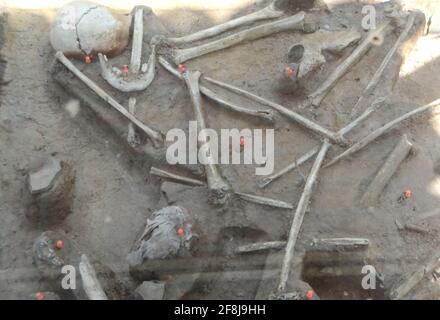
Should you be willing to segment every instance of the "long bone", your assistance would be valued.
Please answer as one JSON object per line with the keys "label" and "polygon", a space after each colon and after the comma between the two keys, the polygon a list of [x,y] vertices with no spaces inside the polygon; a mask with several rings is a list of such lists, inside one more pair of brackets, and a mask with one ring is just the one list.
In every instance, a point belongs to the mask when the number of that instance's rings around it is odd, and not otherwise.
{"label": "long bone", "polygon": [[283,115],[294,121],[298,123],[304,127],[340,145],[347,145],[347,141],[335,133],[321,126],[297,113],[283,106],[271,101],[267,100],[245,90],[223,82],[204,76],[203,79],[209,82],[217,85],[228,90],[262,104],[270,107],[276,110]]}
{"label": "long bone", "polygon": [[163,40],[167,43],[174,45],[178,45],[185,44],[215,36],[224,32],[241,26],[248,25],[255,22],[262,20],[272,19],[281,17],[285,12],[277,8],[276,3],[278,1],[274,1],[264,8],[255,12],[249,14],[206,29],[198,31],[194,33],[185,36],[179,37],[168,38],[164,39],[156,38],[155,41]]}
{"label": "long bone", "polygon": [[181,49],[174,49],[171,53],[172,60],[177,64],[179,64],[188,60],[236,45],[245,41],[249,41],[254,40],[273,34],[289,30],[304,30],[304,23],[305,13],[302,11],[293,16],[247,29],[214,41],[204,44],[189,48]]}
{"label": "long bone", "polygon": [[[285,167],[269,176],[263,178],[257,182],[257,183],[260,188],[264,188],[272,182],[280,177],[285,174],[291,171],[304,163],[314,156],[319,150],[319,144],[313,148],[297,159],[293,162],[289,164]],[[381,106],[385,100],[384,98],[378,98],[363,112],[360,116],[344,127],[340,129],[336,134],[342,137],[347,133],[354,129],[358,125],[362,122],[372,113]]]}
{"label": "long bone", "polygon": [[[265,110],[255,110],[243,107],[230,102],[222,98],[216,93],[203,85],[199,85],[200,91],[205,96],[218,103],[218,104],[235,112],[243,114],[257,117],[266,121],[273,122],[273,111],[269,109]],[[159,56],[158,60],[161,65],[168,71],[179,79],[183,80],[182,74],[177,70],[165,59],[161,56]]]}
{"label": "long bone", "polygon": [[[128,125],[127,141],[132,147],[136,147],[140,142],[139,136],[136,134],[134,126],[132,122],[131,121]],[[133,115],[135,114],[136,106],[136,100],[134,97],[130,97],[128,103],[128,111]]]}
{"label": "long bone", "polygon": [[143,34],[143,10],[141,6],[135,9],[134,19],[133,36],[131,57],[129,70],[129,74],[124,74],[119,69],[112,66],[108,61],[107,57],[100,53],[98,55],[100,63],[102,77],[113,87],[123,92],[141,91],[147,88],[154,79],[155,74],[156,54],[156,47],[151,45],[151,51],[148,62],[141,65]]}
{"label": "long bone", "polygon": [[[265,205],[278,208],[290,209],[294,208],[292,204],[279,200],[260,196],[244,193],[234,191],[235,195],[242,200],[258,204]],[[150,174],[167,180],[187,185],[194,186],[206,186],[206,183],[203,181],[186,177],[153,167],[150,168]]]}
{"label": "long bone", "polygon": [[351,115],[353,117],[358,113],[364,101],[373,91],[375,89],[385,70],[389,64],[397,50],[402,47],[403,43],[414,24],[416,15],[413,12],[408,18],[405,28],[400,35],[391,49],[390,49],[371,79],[367,86],[361,94],[352,110]]}
{"label": "long bone", "polygon": [[328,163],[324,167],[328,167],[334,164],[340,160],[360,150],[376,139],[392,129],[394,127],[398,125],[403,121],[411,117],[426,111],[432,108],[440,105],[440,99],[438,99],[428,104],[415,109],[393,120],[372,132],[366,136],[346,150],[334,158]]}
{"label": "long bone", "polygon": [[[208,161],[209,163],[205,165],[205,173],[207,178],[208,188],[210,192],[210,199],[213,204],[224,205],[229,201],[230,197],[233,192],[231,187],[227,181],[220,175],[218,166],[210,161]],[[206,130],[206,124],[200,91],[199,88],[199,81],[201,74],[199,71],[187,71],[182,75],[189,90],[193,106],[194,114],[196,118],[197,124],[200,131]],[[202,134],[198,141],[199,148],[210,143],[205,134]],[[209,148],[210,152],[213,149]]]}
{"label": "long bone", "polygon": [[81,260],[79,264],[79,269],[82,281],[83,288],[89,300],[108,300],[108,299],[98,279],[94,268],[85,254],[81,254]]}
{"label": "long bone", "polygon": [[390,22],[386,22],[377,28],[369,32],[367,36],[343,62],[337,66],[326,80],[312,93],[308,95],[307,102],[308,105],[312,105],[318,107],[324,98],[329,92],[340,78],[346,74],[348,70],[360,60],[371,47],[373,45],[377,45],[383,40],[385,32]]}
{"label": "long bone", "polygon": [[308,176],[303,192],[299,201],[297,207],[291,226],[287,243],[285,250],[285,255],[283,260],[278,289],[278,293],[283,293],[285,290],[289,275],[293,258],[295,245],[303,220],[305,214],[309,204],[315,182],[316,182],[319,170],[327,152],[330,146],[329,142],[325,140],[322,145],[317,156]]}
{"label": "long bone", "polygon": [[85,75],[71,62],[66,58],[62,52],[58,51],[55,55],[58,61],[59,61],[70,71],[84,83],[88,87],[94,92],[102,99],[107,102],[115,109],[130,121],[136,125],[140,129],[149,137],[155,147],[159,147],[163,145],[163,137],[161,133],[151,128],[144,124],[128,111],[113,98],[97,85],[90,79]]}

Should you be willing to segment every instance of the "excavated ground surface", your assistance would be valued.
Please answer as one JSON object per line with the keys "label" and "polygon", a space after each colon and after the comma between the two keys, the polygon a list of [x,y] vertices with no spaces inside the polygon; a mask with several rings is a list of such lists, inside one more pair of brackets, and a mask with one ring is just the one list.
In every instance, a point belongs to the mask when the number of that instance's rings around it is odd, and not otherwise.
{"label": "excavated ground surface", "polygon": [[[6,9],[7,16],[2,54],[8,62],[4,80],[13,80],[4,87],[0,112],[0,177],[1,181],[0,208],[0,298],[22,297],[45,288],[31,258],[32,241],[44,230],[43,223],[34,225],[25,218],[25,204],[21,200],[25,192],[26,171],[35,159],[53,154],[72,163],[76,173],[74,213],[56,230],[75,240],[86,253],[114,270],[129,287],[136,285],[130,279],[125,258],[150,212],[167,202],[161,197],[159,180],[148,177],[149,162],[131,150],[113,129],[100,120],[83,104],[78,115],[72,119],[64,108],[70,97],[52,80],[49,70],[53,61],[53,52],[48,41],[49,24],[54,11]],[[304,246],[314,237],[363,237],[371,240],[369,260],[384,276],[385,287],[389,288],[397,277],[425,261],[437,247],[438,240],[435,220],[429,222],[430,234],[422,234],[397,230],[395,219],[405,223],[438,206],[440,193],[438,161],[440,157],[439,120],[435,114],[429,114],[407,122],[399,129],[392,131],[349,159],[322,170],[297,245],[300,258],[304,252]],[[398,35],[388,35],[382,45],[372,48],[360,62],[340,80],[318,109],[297,109],[305,94],[314,89],[343,58],[333,57],[307,84],[304,92],[288,95],[277,92],[278,80],[288,48],[304,35],[297,33],[283,33],[205,56],[186,63],[187,68],[200,70],[203,74],[245,89],[297,111],[328,128],[336,131],[348,121],[351,108]],[[254,241],[286,239],[291,215],[288,211],[235,202],[225,214],[206,205],[206,190],[163,186],[162,190],[170,190],[176,204],[184,205],[199,219],[204,234],[200,256],[204,257],[212,250],[213,255],[225,255],[236,245]],[[384,123],[413,108],[437,99],[440,67],[436,54],[440,45],[436,33],[419,39],[418,45],[403,66],[400,78],[395,84],[393,78],[399,67],[393,63],[375,94],[379,98],[393,85],[394,89],[389,103],[347,137],[354,141]],[[137,117],[163,132],[175,127],[185,129],[192,118],[192,107],[185,85],[159,66],[153,85],[138,96]],[[255,166],[221,166],[224,175],[236,190],[268,196],[297,204],[303,186],[298,183],[300,175],[306,176],[311,164],[307,163],[260,191],[256,186]],[[416,147],[415,154],[406,159],[389,183],[374,210],[361,209],[358,205],[360,196],[400,137],[405,132]],[[318,143],[320,139],[277,114],[275,126],[275,171],[283,167]],[[205,298],[255,298],[261,274],[260,265],[254,281],[244,282],[222,275],[196,286],[186,297]],[[171,34],[184,34],[210,26],[214,23],[206,12],[176,9],[157,14]],[[333,7],[331,11],[315,13],[315,18],[323,29],[338,30],[348,26],[360,30],[361,4],[345,4]],[[204,99],[208,125],[213,128],[272,128],[256,120],[240,117]],[[323,283],[317,291],[323,298],[361,298],[360,284],[348,280]],[[128,96],[115,91],[99,77],[99,64],[85,65],[78,61],[77,66],[122,104],[127,106]],[[260,4],[249,6],[218,19],[215,23],[256,10]],[[412,189],[413,197],[402,204],[397,201],[402,191]],[[113,64],[119,66],[128,62],[129,50],[113,60]],[[246,263],[246,258],[231,258],[219,267],[233,268],[235,261]],[[234,101],[259,109],[256,104],[234,96]],[[102,103],[85,90],[82,100]],[[342,150],[334,147],[329,154],[331,158]],[[382,7],[378,6],[379,22],[383,18]]]}

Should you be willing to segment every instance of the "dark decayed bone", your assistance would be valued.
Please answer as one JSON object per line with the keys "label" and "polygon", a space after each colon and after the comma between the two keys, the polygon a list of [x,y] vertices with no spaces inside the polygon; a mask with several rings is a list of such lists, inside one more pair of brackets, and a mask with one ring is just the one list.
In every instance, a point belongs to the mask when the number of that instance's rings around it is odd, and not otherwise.
{"label": "dark decayed bone", "polygon": [[214,41],[189,48],[181,49],[174,49],[171,54],[173,61],[177,64],[217,51],[236,45],[245,41],[255,40],[270,35],[289,30],[304,30],[304,23],[305,13],[302,11],[292,16],[276,21],[267,23],[250,28]]}
{"label": "dark decayed bone", "polygon": [[322,145],[317,156],[308,176],[303,192],[299,201],[297,207],[291,226],[283,260],[279,283],[277,292],[282,294],[285,290],[291,268],[291,266],[293,259],[295,245],[303,220],[304,216],[309,205],[309,203],[313,190],[321,165],[330,146],[329,142],[325,140]]}
{"label": "dark decayed bone", "polygon": [[55,55],[58,60],[70,71],[102,99],[110,104],[114,108],[118,111],[125,117],[143,131],[151,140],[154,146],[157,147],[161,146],[163,143],[163,137],[161,133],[149,127],[141,122],[133,115],[129,112],[114,99],[85,75],[71,62],[64,56],[62,52],[57,52]]}
{"label": "dark decayed bone", "polygon": [[411,150],[413,145],[407,138],[406,134],[404,134],[386,160],[368,187],[366,191],[362,197],[360,203],[361,207],[368,208],[366,207],[374,206],[383,190],[392,176],[398,168],[402,161],[407,157]]}
{"label": "dark decayed bone", "polygon": [[328,163],[324,167],[328,167],[334,164],[340,160],[360,150],[376,139],[384,134],[403,121],[411,117],[426,111],[434,107],[437,107],[440,103],[440,99],[438,99],[428,104],[415,109],[393,120],[372,132],[354,144],[349,148],[345,151],[334,158]]}

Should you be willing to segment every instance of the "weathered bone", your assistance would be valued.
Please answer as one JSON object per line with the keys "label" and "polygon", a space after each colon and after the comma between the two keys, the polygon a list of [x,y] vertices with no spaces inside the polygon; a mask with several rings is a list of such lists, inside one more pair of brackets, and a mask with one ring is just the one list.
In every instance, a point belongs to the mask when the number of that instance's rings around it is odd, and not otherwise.
{"label": "weathered bone", "polygon": [[81,261],[79,264],[79,269],[82,281],[83,288],[89,300],[108,300],[108,299],[97,278],[95,270],[85,254],[81,254]]}
{"label": "weathered bone", "polygon": [[[247,115],[254,116],[273,123],[273,114],[272,110],[254,110],[239,106],[231,102],[225,100],[219,96],[219,95],[203,85],[199,85],[201,93],[212,100],[225,107],[236,112],[241,113]],[[177,70],[167,61],[161,56],[159,56],[158,60],[161,65],[168,71],[175,76],[183,80],[182,74]]]}
{"label": "weathered bone", "polygon": [[286,241],[270,241],[268,242],[262,242],[239,246],[235,251],[237,254],[253,252],[258,251],[263,251],[273,249],[281,249],[285,247],[286,245]]}
{"label": "weathered bone", "polygon": [[[233,192],[231,187],[227,181],[220,175],[218,165],[210,163],[205,166],[205,173],[207,178],[208,186],[210,193],[210,200],[215,204],[224,205],[229,201],[230,197]],[[199,81],[201,74],[199,71],[186,71],[183,76],[189,90],[193,106],[193,108],[199,130],[206,130],[206,125],[201,96],[199,88]],[[202,135],[201,139],[198,140],[199,147],[210,143],[205,135]]]}
{"label": "weathered bone", "polygon": [[353,29],[348,31],[328,32],[318,32],[303,40],[296,43],[289,49],[288,62],[296,65],[294,75],[295,80],[299,80],[304,78],[309,74],[318,68],[326,62],[323,52],[339,53],[346,48],[358,42],[361,37],[360,33]]}
{"label": "weathered bone", "polygon": [[164,170],[159,169],[155,167],[151,167],[150,171],[150,175],[154,175],[164,179],[184,184],[194,186],[206,186],[205,182],[195,179],[189,178],[175,174],[172,173]]}
{"label": "weathered bone", "polygon": [[235,192],[235,193],[240,199],[251,202],[270,206],[280,208],[293,209],[293,204],[278,200],[260,196],[249,194],[239,192]]}
{"label": "weathered bone", "polygon": [[109,95],[84,74],[71,62],[66,58],[62,52],[57,52],[55,55],[58,60],[70,71],[82,81],[86,85],[102,99],[107,102],[129,120],[135,124],[139,128],[150,138],[156,148],[163,145],[163,137],[161,133],[149,127],[141,122],[130,113],[113,98]]}
{"label": "weathered bone", "polygon": [[178,45],[185,44],[201,40],[218,35],[226,31],[242,26],[251,24],[258,21],[277,18],[282,16],[284,12],[276,8],[275,3],[277,1],[273,1],[273,2],[264,8],[255,12],[249,14],[226,22],[191,34],[186,36],[162,39],[157,38],[153,41],[158,41],[163,40],[167,43],[174,45]]}
{"label": "weathered bone", "polygon": [[[319,144],[306,153],[279,171],[273,174],[258,181],[257,183],[260,188],[264,188],[269,184],[283,175],[291,171],[307,161],[315,155],[319,150]],[[373,112],[381,106],[385,100],[385,98],[377,98],[371,105],[371,106],[364,111],[363,114],[344,127],[340,129],[336,134],[342,137],[352,130],[369,116]]]}
{"label": "weathered bone", "polygon": [[312,105],[318,107],[324,98],[329,92],[340,78],[345,75],[348,70],[359,61],[370,48],[371,46],[384,37],[385,31],[390,23],[388,21],[377,28],[369,32],[369,33],[365,40],[359,44],[353,52],[340,64],[336,68],[330,75],[313,93],[309,94],[307,104]]}
{"label": "weathered bone", "polygon": [[203,79],[211,83],[212,83],[257,102],[270,107],[276,110],[283,115],[300,124],[306,128],[318,134],[323,136],[336,143],[342,145],[347,145],[347,142],[335,133],[319,125],[297,113],[283,106],[260,97],[256,95],[245,90],[220,81],[204,76]]}
{"label": "weathered bone", "polygon": [[440,267],[440,255],[437,253],[435,253],[434,258],[427,262],[404,278],[404,280],[394,285],[390,291],[390,298],[396,300],[401,299],[408,295],[414,287],[422,281],[426,277],[430,277],[435,270]]}
{"label": "weathered bone", "polygon": [[415,109],[395,119],[372,132],[353,145],[345,151],[331,160],[331,161],[324,166],[324,168],[330,166],[334,164],[340,160],[360,150],[376,139],[384,134],[403,121],[415,115],[419,114],[439,105],[440,103],[440,98],[430,103],[421,107]]}
{"label": "weathered bone", "polygon": [[[140,143],[140,139],[138,135],[136,134],[134,126],[132,122],[128,123],[128,128],[127,141],[130,146],[135,147],[139,145]],[[130,97],[129,100],[128,105],[128,109],[129,113],[133,115],[135,114],[136,104],[136,100],[134,97]]]}
{"label": "weathered bone", "polygon": [[327,249],[330,250],[351,250],[361,248],[368,247],[370,243],[368,239],[362,238],[326,238],[316,239],[316,238],[312,240],[312,246],[321,250]]}
{"label": "weathered bone", "polygon": [[367,86],[361,94],[352,110],[351,115],[353,117],[357,114],[362,106],[363,101],[368,98],[376,87],[384,72],[397,50],[402,47],[403,43],[412,27],[415,21],[415,15],[413,12],[408,18],[405,28],[400,35],[391,49],[390,49],[373,76]]}
{"label": "weathered bone", "polygon": [[260,188],[264,188],[265,187],[272,182],[288,172],[296,168],[307,161],[311,158],[318,152],[320,148],[319,146],[316,146],[313,148],[305,154],[294,161],[279,171],[267,177],[265,177],[258,181],[257,183]]}
{"label": "weathered bone", "polygon": [[329,142],[325,140],[318,154],[307,178],[307,180],[296,210],[291,227],[283,261],[278,288],[278,293],[284,292],[289,275],[293,258],[294,250],[296,242],[303,220],[304,216],[309,204],[315,182],[317,178],[320,167],[330,146]]}
{"label": "weathered bone", "polygon": [[255,40],[269,35],[289,30],[304,30],[304,23],[305,13],[302,11],[293,16],[247,29],[214,41],[194,47],[182,49],[174,49],[171,55],[173,60],[177,65],[188,60],[236,45],[245,41]]}
{"label": "weathered bone", "polygon": [[143,38],[143,11],[142,7],[138,7],[135,11],[131,57],[129,70],[130,70],[129,74],[124,74],[117,68],[110,65],[106,56],[100,53],[98,55],[102,72],[101,73],[102,77],[113,87],[123,92],[141,91],[147,88],[154,79],[155,74],[156,54],[156,47],[151,45],[151,53],[147,64],[143,64],[141,70],[141,62]]}
{"label": "weathered bone", "polygon": [[365,208],[373,206],[379,197],[382,191],[403,160],[407,157],[410,152],[412,147],[412,143],[408,141],[406,134],[404,134],[386,160],[368,187],[362,198],[361,197],[360,205]]}

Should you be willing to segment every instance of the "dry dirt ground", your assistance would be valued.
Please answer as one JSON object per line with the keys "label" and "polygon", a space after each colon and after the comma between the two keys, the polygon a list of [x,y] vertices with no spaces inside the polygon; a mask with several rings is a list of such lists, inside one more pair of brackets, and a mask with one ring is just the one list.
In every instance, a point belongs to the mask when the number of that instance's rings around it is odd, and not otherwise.
{"label": "dry dirt ground", "polygon": [[[149,163],[129,150],[119,138],[82,106],[78,115],[72,118],[66,110],[66,104],[71,98],[54,83],[49,71],[53,58],[48,32],[55,8],[23,8],[6,5],[1,8],[5,18],[1,53],[7,64],[3,79],[10,82],[2,88],[0,112],[0,299],[21,298],[46,288],[32,262],[32,242],[45,228],[26,219],[26,173],[33,162],[51,155],[70,162],[76,171],[76,179],[73,212],[57,230],[73,240],[91,256],[108,266],[120,276],[128,287],[135,285],[130,279],[125,258],[145,221],[160,199],[160,183],[148,177]],[[427,221],[428,235],[398,230],[394,221],[407,222],[426,212],[437,208],[440,202],[440,118],[434,113],[411,120],[399,129],[392,131],[349,159],[322,171],[299,238],[299,249],[315,237],[363,237],[371,240],[370,257],[384,277],[385,287],[389,288],[396,278],[428,260],[438,248],[438,220]],[[241,87],[294,109],[301,96],[284,95],[276,91],[276,77],[283,65],[282,60],[291,42],[297,35],[282,34],[239,46],[189,62],[188,67],[202,70],[212,77]],[[380,125],[417,106],[431,102],[439,97],[440,69],[440,36],[433,30],[429,35],[422,37],[401,68],[400,77],[394,86],[392,102],[348,136],[355,141]],[[351,108],[393,41],[376,50],[372,50],[340,81],[318,110],[298,110],[335,131],[347,121]],[[153,9],[171,33],[185,34],[254,10],[263,4],[245,0],[232,9],[216,10],[214,1],[211,9],[198,10],[191,7]],[[360,196],[403,132],[407,133],[417,150],[405,161],[391,180],[374,210],[359,209],[358,203]],[[317,143],[317,139],[291,122],[280,120],[275,129],[275,170],[280,169]],[[160,69],[150,101],[162,113],[155,120],[172,115],[191,103],[184,86]],[[293,171],[263,191],[257,191],[254,177],[246,174],[246,179],[238,179],[235,167],[224,174],[240,190],[254,192],[297,204],[302,186],[293,185],[300,173]],[[190,296],[200,298],[255,298],[255,290],[236,286],[226,287],[214,284]],[[365,296],[333,282],[326,283],[308,279],[322,298],[359,298]],[[336,4],[331,12],[339,23],[355,23],[361,19],[360,4]],[[286,239],[290,217],[277,215],[276,222],[287,227],[277,239],[273,234],[270,240]],[[311,89],[339,62],[335,59],[316,75],[315,83],[309,83]],[[211,121],[217,118],[219,127],[228,121],[215,107],[209,106]],[[396,201],[405,189],[412,189],[413,197],[403,203]],[[246,123],[235,117],[228,126],[244,127]],[[299,170],[305,176],[310,167],[308,163]],[[269,225],[273,213],[268,209],[266,213]],[[341,149],[334,148],[329,156],[337,155]],[[249,166],[244,172],[252,173],[254,168]],[[178,121],[188,121],[183,115]]]}

